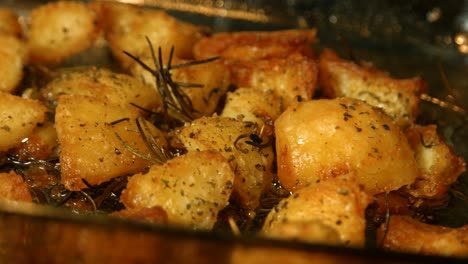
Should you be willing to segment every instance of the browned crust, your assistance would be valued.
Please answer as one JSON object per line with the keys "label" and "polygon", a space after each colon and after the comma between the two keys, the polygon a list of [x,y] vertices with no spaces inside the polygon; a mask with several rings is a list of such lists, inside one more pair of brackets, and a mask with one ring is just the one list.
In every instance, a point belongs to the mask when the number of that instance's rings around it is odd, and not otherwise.
{"label": "browned crust", "polygon": [[309,30],[288,30],[268,32],[253,31],[247,32],[221,33],[216,34],[211,37],[204,38],[195,45],[193,50],[195,58],[199,59],[217,56],[221,56],[225,59],[240,61],[246,61],[260,59],[264,59],[276,57],[285,57],[293,53],[298,53],[309,56],[313,56],[314,52],[312,46],[316,41],[316,29]]}

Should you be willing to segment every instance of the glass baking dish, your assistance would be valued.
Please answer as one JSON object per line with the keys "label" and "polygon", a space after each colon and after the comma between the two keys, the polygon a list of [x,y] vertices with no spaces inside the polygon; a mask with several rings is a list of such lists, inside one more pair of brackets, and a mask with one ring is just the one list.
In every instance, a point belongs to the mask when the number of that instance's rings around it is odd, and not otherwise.
{"label": "glass baking dish", "polygon": [[[330,47],[342,54],[352,54],[360,59],[368,60],[397,77],[423,76],[429,83],[429,94],[436,98],[450,101],[464,109],[468,108],[468,45],[468,1],[433,4],[425,1],[327,1],[323,0],[299,1],[233,1],[177,0],[173,1],[157,0],[121,0],[130,3],[164,9],[180,19],[206,25],[215,31],[268,30],[316,27],[320,41],[316,48]],[[1,202],[0,207],[0,258],[2,263],[13,260],[17,263],[99,263],[103,262],[120,263],[240,263],[306,263],[310,262],[341,263],[345,262],[360,263],[418,263],[456,261],[463,259],[385,252],[372,246],[362,249],[344,248],[305,243],[270,240],[252,236],[239,237],[229,234],[217,232],[197,232],[119,220],[102,216],[81,216],[62,210],[49,207],[8,202]],[[438,124],[440,132],[451,145],[455,146],[458,154],[468,159],[468,127],[466,115],[428,102],[423,102],[423,113],[420,122]],[[468,223],[467,199],[468,191],[468,176],[465,172],[455,185],[456,192],[447,206],[433,212],[433,223],[457,227]],[[0,6],[12,8],[25,17],[33,7],[48,1],[17,1],[9,0],[1,2]],[[77,57],[67,63],[102,63],[94,59]],[[466,42],[459,40],[466,37]],[[100,61],[103,56],[96,56]]]}

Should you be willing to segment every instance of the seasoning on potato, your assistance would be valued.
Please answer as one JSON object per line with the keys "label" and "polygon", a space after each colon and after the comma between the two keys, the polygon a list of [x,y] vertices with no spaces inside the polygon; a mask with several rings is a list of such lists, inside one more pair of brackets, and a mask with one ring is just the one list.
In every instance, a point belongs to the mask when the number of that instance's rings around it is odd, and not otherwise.
{"label": "seasoning on potato", "polygon": [[336,178],[324,180],[312,185],[309,185],[299,190],[289,197],[283,200],[270,212],[265,221],[262,231],[266,236],[278,238],[285,238],[311,242],[344,246],[361,247],[365,245],[365,229],[366,225],[365,214],[365,210],[371,199],[360,187],[353,173]]}
{"label": "seasoning on potato", "polygon": [[278,175],[281,184],[288,190],[294,192],[309,184],[335,177],[352,172],[356,173],[357,181],[364,186],[366,192],[372,195],[383,192],[388,192],[413,183],[420,174],[413,152],[405,136],[399,127],[387,116],[380,110],[360,100],[347,98],[338,98],[330,100],[325,99],[308,101],[292,106],[282,113],[275,123]]}
{"label": "seasoning on potato", "polygon": [[152,166],[147,173],[134,175],[130,179],[127,187],[122,194],[122,200],[128,208],[147,208],[159,206],[165,210],[168,216],[168,222],[176,225],[180,225],[195,229],[211,229],[215,223],[218,212],[227,206],[234,182],[234,173],[227,160],[217,151],[201,151],[199,152],[192,152],[173,159],[162,165]]}

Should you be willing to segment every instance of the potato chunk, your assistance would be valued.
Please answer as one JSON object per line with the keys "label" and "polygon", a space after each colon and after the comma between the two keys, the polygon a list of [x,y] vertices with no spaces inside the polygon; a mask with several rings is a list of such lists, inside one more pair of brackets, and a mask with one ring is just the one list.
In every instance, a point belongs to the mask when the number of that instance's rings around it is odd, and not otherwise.
{"label": "potato chunk", "polygon": [[32,10],[30,17],[28,46],[30,51],[30,62],[34,64],[40,64],[52,66],[59,64],[67,58],[80,52],[91,46],[99,34],[100,28],[97,19],[97,15],[86,3],[76,2],[59,1],[42,5]]}
{"label": "potato chunk", "polygon": [[164,54],[169,54],[171,47],[175,46],[175,55],[180,58],[187,59],[193,58],[192,53],[192,47],[205,33],[205,29],[192,24],[180,21],[170,16],[165,11],[146,9],[125,4],[106,3],[102,6],[105,29],[105,34],[114,55],[124,68],[126,69],[133,63],[132,59],[122,52],[126,51],[137,57],[142,57],[146,54],[150,54],[150,50],[145,36],[149,38],[156,51],[161,47]]}
{"label": "potato chunk", "polygon": [[306,55],[312,55],[313,51],[311,45],[317,41],[315,28],[310,30],[297,30],[267,31],[263,32],[259,31],[255,31],[220,33],[214,34],[213,36],[204,38],[196,43],[193,50],[195,58],[200,59],[208,58],[216,56],[222,56],[222,58],[231,61],[253,61],[261,59],[271,58],[286,57],[291,54],[297,52]]}
{"label": "potato chunk", "polygon": [[[412,253],[418,254],[451,256],[468,257],[468,225],[457,228],[452,228],[426,224],[418,221],[407,216],[400,216],[396,215],[390,217],[388,230],[383,241],[383,248],[388,250]],[[378,231],[378,240],[381,241],[383,234],[383,225]]]}
{"label": "potato chunk", "polygon": [[355,172],[359,183],[364,185],[366,191],[371,195],[383,192],[388,192],[412,183],[420,175],[412,150],[400,129],[391,119],[378,109],[373,107],[362,101],[348,98],[339,98],[331,100],[324,99],[304,102],[289,108],[276,120],[275,124],[278,171],[278,176],[282,185],[289,191],[295,191],[316,181],[334,177],[351,172]]}
{"label": "potato chunk", "polygon": [[45,118],[45,113],[47,112],[47,108],[37,101],[30,99],[25,99],[6,93],[0,92],[0,152],[3,152],[21,144],[21,140],[27,138],[40,123],[44,122]]}
{"label": "potato chunk", "polygon": [[202,117],[183,127],[178,131],[177,135],[189,152],[207,150],[219,151],[225,158],[229,160],[231,166],[235,172],[236,177],[234,183],[234,193],[244,208],[253,210],[259,205],[259,201],[261,194],[266,186],[271,183],[272,176],[271,165],[272,167],[273,153],[271,147],[260,148],[245,142],[251,141],[250,135],[258,133],[255,124],[245,122],[225,117],[214,116],[212,117]]}
{"label": "potato chunk", "polygon": [[[90,185],[96,185],[119,176],[136,173],[151,165],[150,161],[139,156],[127,149],[117,137],[116,133],[125,144],[149,158],[153,158],[138,130],[135,120],[139,115],[136,109],[112,103],[103,99],[77,95],[63,95],[59,99],[55,117],[57,133],[61,148],[60,156],[61,170],[61,181],[68,190],[79,190],[86,187],[81,179],[85,179]],[[154,137],[162,138],[161,132],[152,126],[151,131]],[[113,125],[112,121],[123,120],[123,121]]]}
{"label": "potato chunk", "polygon": [[385,73],[373,68],[367,68],[339,58],[331,49],[325,49],[320,56],[319,69],[319,83],[324,95],[331,98],[338,97],[349,97],[363,100],[372,105],[381,108],[400,125],[407,126],[413,123],[419,113],[420,94],[425,92],[427,84],[421,78],[403,79],[395,79],[390,77]]}
{"label": "potato chunk", "polygon": [[365,210],[370,200],[366,193],[361,190],[357,182],[353,179],[353,175],[347,175],[346,177],[330,179],[303,188],[287,198],[282,200],[269,214],[262,229],[262,233],[267,236],[284,239],[296,239],[310,242],[352,246],[357,247],[363,247],[365,242]]}
{"label": "potato chunk", "polygon": [[419,168],[421,171],[421,175],[411,187],[405,190],[415,197],[430,199],[442,199],[448,194],[448,190],[451,184],[455,182],[458,178],[466,169],[466,164],[464,158],[458,156],[453,152],[452,148],[445,143],[441,136],[437,135],[436,125],[422,126],[416,125],[406,130],[406,135],[411,146],[415,153],[415,157]]}
{"label": "potato chunk", "polygon": [[17,174],[13,171],[6,173],[0,173],[0,200],[10,200],[19,201],[32,202],[32,198],[27,185],[21,175]]}
{"label": "potato chunk", "polygon": [[41,90],[43,97],[55,105],[59,96],[63,94],[92,96],[93,97],[104,98],[112,102],[127,106],[132,103],[149,110],[156,111],[161,105],[161,100],[156,90],[151,87],[144,84],[135,78],[129,75],[116,73],[104,68],[99,68],[92,67],[75,70],[70,72],[65,72],[49,83]]}
{"label": "potato chunk", "polygon": [[14,36],[0,34],[0,92],[10,92],[14,91],[17,86],[21,81],[23,77],[23,68],[27,61],[27,51],[26,44],[21,40]]}
{"label": "potato chunk", "polygon": [[[197,84],[203,87],[189,87],[183,88],[185,93],[191,101],[192,105],[195,110],[198,117],[211,115],[215,112],[220,100],[227,92],[229,84],[229,72],[225,66],[218,61],[210,62],[171,70],[172,80],[178,83]],[[132,64],[130,71],[132,75],[141,80],[146,84],[156,89],[156,81],[154,76],[149,72],[137,64]],[[173,57],[172,64],[173,65],[188,63],[190,61],[174,58]],[[153,68],[154,66],[152,60],[148,57],[146,57],[141,60],[146,64]]]}
{"label": "potato chunk", "polygon": [[273,91],[281,100],[281,109],[283,110],[298,101],[311,99],[316,87],[318,72],[318,68],[314,60],[301,54],[295,53],[283,58],[273,58],[251,61],[231,62],[227,63],[232,75],[231,81],[234,85],[242,87],[250,87],[257,90],[268,92]]}
{"label": "potato chunk", "polygon": [[249,122],[257,123],[259,127],[263,127],[263,135],[266,136],[273,135],[273,123],[280,114],[280,99],[272,92],[266,92],[259,90],[248,88],[240,88],[227,94],[226,103],[221,114],[221,116],[237,119]]}
{"label": "potato chunk", "polygon": [[151,166],[149,172],[132,176],[129,180],[127,187],[122,194],[121,198],[127,208],[148,208],[156,206],[162,207],[167,212],[169,224],[181,225],[195,229],[211,229],[216,222],[218,212],[228,205],[233,186],[234,174],[227,160],[220,153],[213,151],[203,151],[199,152],[191,152],[173,159],[162,165]]}
{"label": "potato chunk", "polygon": [[282,110],[301,99],[307,100],[311,98],[315,89],[317,78],[317,66],[311,57],[313,52],[311,45],[315,42],[316,30],[283,30],[285,31],[218,33],[211,37],[202,39],[194,46],[194,54],[197,59],[203,59],[216,56],[220,56],[231,72],[231,83],[239,87],[248,87],[264,91],[273,91],[281,98]]}
{"label": "potato chunk", "polygon": [[19,18],[17,14],[11,10],[7,8],[0,8],[0,34],[3,35],[7,35],[12,36],[18,38],[22,38],[23,34],[23,31],[21,26],[19,22]]}

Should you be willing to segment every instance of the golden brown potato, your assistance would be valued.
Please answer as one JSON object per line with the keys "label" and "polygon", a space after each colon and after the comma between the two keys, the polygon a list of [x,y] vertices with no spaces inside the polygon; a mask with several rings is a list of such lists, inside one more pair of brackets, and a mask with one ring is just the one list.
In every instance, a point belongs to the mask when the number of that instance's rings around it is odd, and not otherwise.
{"label": "golden brown potato", "polygon": [[281,98],[281,109],[283,110],[298,101],[311,99],[316,87],[318,71],[318,68],[314,60],[310,58],[297,53],[280,58],[273,58],[251,61],[229,62],[227,64],[231,72],[231,81],[234,85],[242,87],[250,87],[254,89],[267,92],[272,91]]}
{"label": "golden brown potato", "polygon": [[60,1],[42,5],[32,10],[30,16],[28,45],[30,53],[30,62],[34,64],[39,64],[53,66],[61,63],[67,58],[80,52],[91,46],[94,42],[99,34],[100,28],[97,18],[97,14],[85,3],[81,2],[74,2]]}
{"label": "golden brown potato", "polygon": [[10,200],[19,201],[32,202],[32,198],[27,185],[21,175],[17,174],[13,171],[8,172],[0,173],[0,200]]}
{"label": "golden brown potato", "polygon": [[[153,158],[141,135],[138,130],[135,120],[139,115],[135,108],[112,103],[103,99],[78,95],[64,95],[59,98],[55,116],[57,133],[60,144],[61,181],[68,190],[79,190],[86,187],[81,179],[85,179],[90,185],[96,185],[116,177],[139,172],[153,163],[147,160]],[[149,159],[142,158],[126,148],[118,138],[116,134],[130,147],[142,154]],[[153,136],[164,141],[161,132],[154,127],[149,126]],[[118,120],[123,122],[112,124]]]}
{"label": "golden brown potato", "polygon": [[427,84],[421,78],[403,79],[396,79],[392,78],[385,73],[373,68],[367,68],[342,59],[337,56],[335,52],[329,49],[325,49],[320,56],[319,69],[319,84],[324,95],[331,98],[340,97],[349,97],[363,100],[372,105],[381,108],[400,125],[407,126],[413,123],[419,113],[420,94],[425,92]]}
{"label": "golden brown potato", "polygon": [[21,40],[14,36],[0,34],[0,92],[13,92],[17,86],[21,81],[23,77],[23,68],[27,61],[27,48],[25,43]]}
{"label": "golden brown potato", "polygon": [[317,80],[317,67],[312,58],[313,54],[312,44],[316,41],[316,29],[311,30],[290,30],[267,32],[249,32],[219,33],[199,41],[194,48],[194,54],[197,59],[203,59],[221,55],[221,60],[225,62],[231,73],[231,83],[239,87],[249,87],[264,91],[274,91],[281,99],[282,109],[300,100],[306,100],[311,98],[314,92]]}
{"label": "golden brown potato", "polygon": [[330,179],[305,187],[283,200],[269,212],[262,229],[262,234],[271,237],[285,239],[295,239],[309,242],[359,247],[363,247],[365,242],[365,210],[370,201],[366,193],[361,190],[353,175],[346,175],[345,177]]}
{"label": "golden brown potato", "polygon": [[136,174],[130,178],[127,187],[123,192],[121,198],[127,208],[148,208],[156,206],[162,207],[167,212],[169,224],[181,225],[195,229],[211,229],[216,221],[218,212],[229,204],[229,198],[233,189],[234,174],[228,162],[222,155],[215,151],[202,151],[198,152],[191,152],[168,161],[164,164],[152,166],[148,173]]}
{"label": "golden brown potato", "polygon": [[[270,146],[262,148],[253,145],[253,140],[249,136],[253,134],[258,135],[257,128],[253,123],[249,123],[225,117],[214,116],[212,117],[204,117],[197,119],[181,128],[177,133],[178,138],[182,142],[189,152],[207,150],[219,151],[229,162],[236,175],[234,183],[234,193],[244,208],[251,210],[255,209],[259,205],[259,201],[261,194],[266,186],[270,184],[272,179],[272,168],[273,152]],[[252,143],[246,143],[251,140]]]}
{"label": "golden brown potato", "polygon": [[0,152],[6,151],[21,144],[21,140],[27,138],[40,123],[44,122],[47,108],[38,101],[30,99],[25,99],[6,93],[0,92]]}
{"label": "golden brown potato", "polygon": [[106,99],[112,102],[127,106],[131,103],[133,103],[148,110],[155,111],[161,106],[161,100],[156,90],[133,77],[125,74],[121,74],[113,72],[107,69],[91,67],[79,69],[69,72],[65,72],[58,77],[47,84],[45,88],[41,89],[42,96],[55,105],[59,96],[64,94],[79,95],[83,95]]}
{"label": "golden brown potato", "polygon": [[300,53],[309,56],[313,56],[313,51],[311,45],[317,41],[315,28],[310,30],[301,30],[265,31],[266,32],[255,31],[220,33],[214,34],[213,36],[204,38],[196,43],[193,50],[195,58],[202,59],[218,56],[222,56],[222,58],[231,61],[253,61],[261,59],[274,58],[283,58],[293,53]]}
{"label": "golden brown potato", "polygon": [[[451,256],[468,257],[468,225],[457,228],[452,228],[426,224],[418,221],[407,216],[400,216],[396,215],[390,217],[388,230],[383,241],[382,247],[387,250],[405,252],[418,254]],[[378,230],[378,241],[381,241],[384,233],[383,226]]]}
{"label": "golden brown potato", "polygon": [[[185,93],[191,101],[193,108],[197,111],[196,116],[208,116],[214,113],[218,105],[220,100],[227,92],[229,83],[229,73],[225,66],[217,60],[213,62],[205,63],[171,70],[172,80],[179,83],[185,83],[203,85],[203,87],[189,87],[183,88]],[[133,64],[130,69],[131,74],[156,90],[156,84],[155,77],[150,73],[137,64]],[[174,58],[172,59],[172,65],[182,64],[190,61]],[[154,68],[153,61],[148,57],[141,59],[149,66]]]}
{"label": "golden brown potato", "polygon": [[273,93],[249,88],[240,88],[227,94],[226,103],[221,114],[221,116],[242,120],[243,121],[257,123],[260,128],[262,128],[262,136],[268,136],[273,135],[273,123],[280,114],[280,98]]}
{"label": "golden brown potato", "polygon": [[437,134],[436,125],[422,126],[416,125],[407,129],[405,133],[411,146],[414,151],[416,160],[421,173],[420,177],[417,178],[414,184],[409,188],[405,190],[415,197],[430,199],[442,199],[448,194],[448,190],[451,184],[455,182],[458,178],[466,169],[466,164],[464,158],[456,155],[451,147],[446,144],[441,136]]}
{"label": "golden brown potato", "polygon": [[150,52],[149,46],[145,37],[149,38],[157,54],[158,47],[162,48],[163,54],[168,54],[173,45],[175,48],[175,55],[180,58],[187,59],[193,58],[192,51],[192,47],[205,33],[205,29],[186,22],[180,21],[170,16],[166,12],[159,10],[143,9],[143,8],[125,4],[105,3],[102,7],[102,15],[104,19],[105,30],[105,34],[114,55],[126,70],[134,61],[122,52],[126,51],[137,57],[142,57]]}
{"label": "golden brown potato", "polygon": [[289,108],[277,119],[275,123],[278,175],[281,184],[289,191],[296,191],[308,184],[312,184],[319,180],[331,178],[351,172],[355,172],[359,183],[363,185],[368,193],[372,195],[383,192],[388,192],[412,183],[420,174],[412,151],[405,136],[397,125],[386,115],[381,111],[360,100],[348,98],[337,98],[330,100],[326,99],[304,102]]}
{"label": "golden brown potato", "polygon": [[18,19],[19,19],[18,15],[13,11],[7,8],[0,8],[0,35],[7,35],[12,36],[18,38],[22,38],[23,34],[22,28],[20,24]]}

